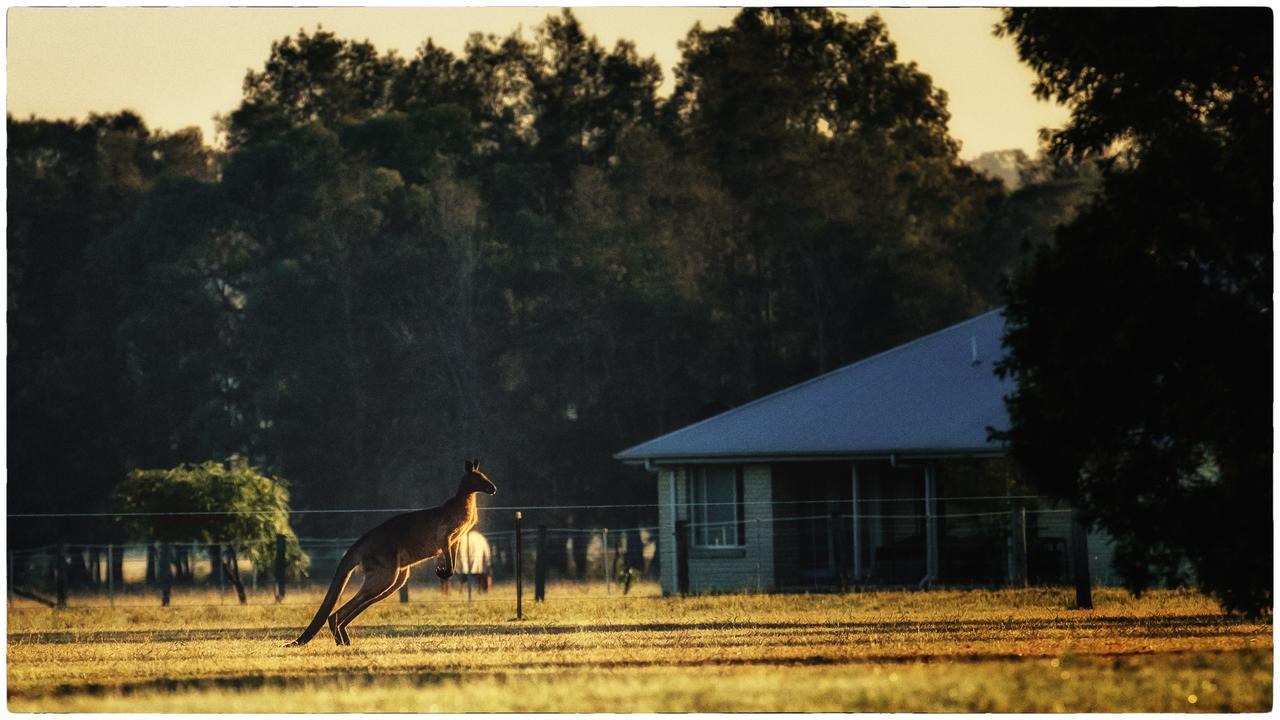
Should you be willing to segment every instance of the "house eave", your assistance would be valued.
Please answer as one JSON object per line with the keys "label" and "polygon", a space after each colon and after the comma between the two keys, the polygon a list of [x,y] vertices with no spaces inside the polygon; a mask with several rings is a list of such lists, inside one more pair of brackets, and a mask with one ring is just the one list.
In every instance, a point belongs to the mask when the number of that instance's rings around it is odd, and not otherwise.
{"label": "house eave", "polygon": [[994,458],[1007,456],[1007,452],[999,447],[890,450],[787,453],[699,454],[692,454],[634,457],[621,457],[621,453],[613,457],[629,465],[641,465],[648,469],[660,465],[718,464],[737,464],[783,462],[804,462],[905,459],[926,460],[935,460],[957,458]]}

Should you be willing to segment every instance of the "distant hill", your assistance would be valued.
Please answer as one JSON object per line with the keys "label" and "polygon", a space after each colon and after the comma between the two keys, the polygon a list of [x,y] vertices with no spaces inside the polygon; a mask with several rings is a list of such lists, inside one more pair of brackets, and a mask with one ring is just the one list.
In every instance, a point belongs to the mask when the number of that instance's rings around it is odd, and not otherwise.
{"label": "distant hill", "polygon": [[968,162],[973,168],[991,177],[1001,180],[1009,191],[1017,190],[1021,183],[1020,170],[1027,165],[1030,161],[1025,152],[1020,149],[1007,149],[987,152]]}

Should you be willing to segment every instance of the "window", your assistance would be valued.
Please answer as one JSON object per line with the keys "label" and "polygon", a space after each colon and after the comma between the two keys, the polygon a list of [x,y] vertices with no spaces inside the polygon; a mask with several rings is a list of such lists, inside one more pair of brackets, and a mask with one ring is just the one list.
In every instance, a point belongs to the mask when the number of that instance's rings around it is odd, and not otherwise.
{"label": "window", "polygon": [[695,466],[690,472],[689,499],[693,545],[700,547],[726,547],[739,546],[745,544],[742,475],[740,466]]}

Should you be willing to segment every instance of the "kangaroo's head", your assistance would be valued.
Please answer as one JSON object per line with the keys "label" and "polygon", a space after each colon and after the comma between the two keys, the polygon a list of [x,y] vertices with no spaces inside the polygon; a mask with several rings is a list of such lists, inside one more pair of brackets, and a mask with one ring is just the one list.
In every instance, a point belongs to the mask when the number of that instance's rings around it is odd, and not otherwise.
{"label": "kangaroo's head", "polygon": [[496,494],[497,489],[493,482],[479,469],[479,460],[465,461],[465,473],[460,482],[460,492],[482,492],[492,495]]}

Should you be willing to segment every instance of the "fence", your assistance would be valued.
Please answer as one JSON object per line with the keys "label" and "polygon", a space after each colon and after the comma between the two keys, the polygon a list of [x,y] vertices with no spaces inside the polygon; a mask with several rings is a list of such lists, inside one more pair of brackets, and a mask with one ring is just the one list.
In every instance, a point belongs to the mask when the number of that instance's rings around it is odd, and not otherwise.
{"label": "fence", "polygon": [[[490,544],[487,564],[459,552],[455,577],[445,583],[436,578],[429,563],[417,568],[399,598],[403,602],[523,602],[529,585],[533,603],[559,595],[599,600],[658,595],[663,592],[833,590],[873,586],[1066,584],[1085,561],[1094,569],[1094,582],[1108,583],[1109,547],[1095,542],[1088,558],[1073,557],[1071,511],[1058,509],[1026,509],[1025,498],[960,498],[1015,506],[992,511],[924,513],[854,512],[850,503],[831,511],[829,502],[773,503],[775,516],[718,522],[681,523],[662,532],[656,523],[623,528],[550,526],[532,523],[509,508],[488,508],[479,527]],[[318,592],[329,585],[340,558],[355,538],[301,538],[298,544],[310,560],[305,574],[284,572],[282,542],[273,561],[257,564],[244,556],[237,541],[131,544],[63,544],[10,550],[7,558],[10,607],[205,605],[248,603],[314,604]]]}

